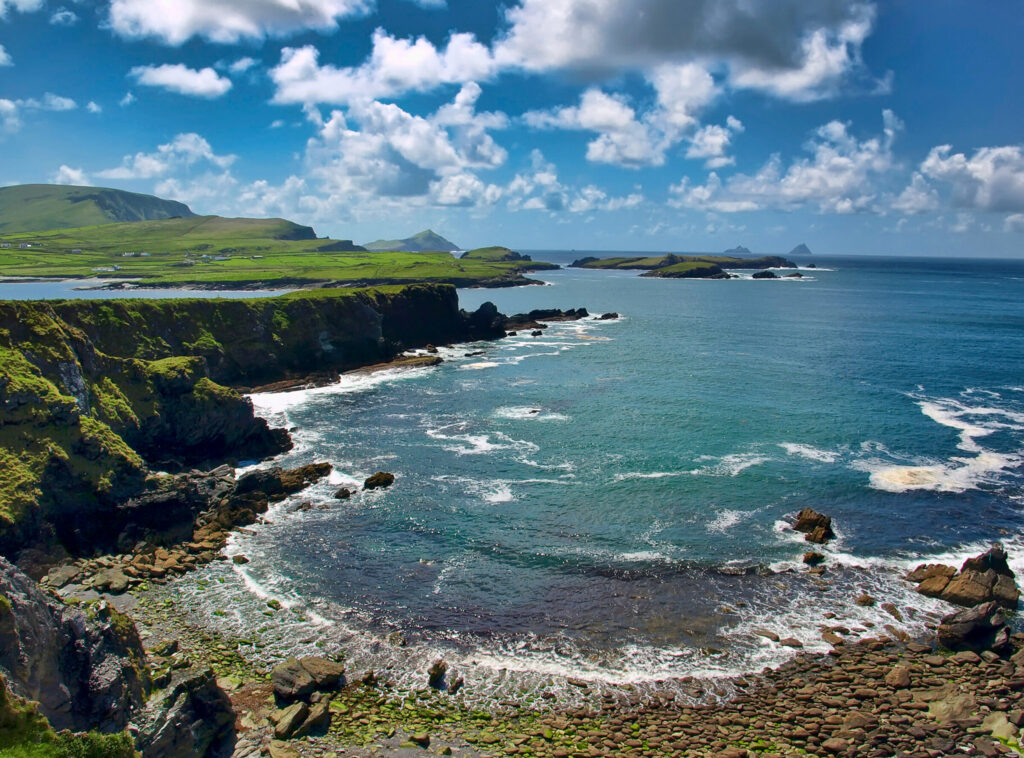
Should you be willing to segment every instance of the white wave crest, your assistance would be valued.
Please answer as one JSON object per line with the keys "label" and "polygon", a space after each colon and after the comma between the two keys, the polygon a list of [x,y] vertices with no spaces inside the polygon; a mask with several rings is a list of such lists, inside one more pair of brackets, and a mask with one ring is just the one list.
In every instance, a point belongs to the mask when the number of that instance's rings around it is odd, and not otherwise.
{"label": "white wave crest", "polygon": [[780,443],[779,446],[792,456],[799,457],[824,463],[834,463],[840,455],[836,452],[819,449],[809,445],[798,443]]}

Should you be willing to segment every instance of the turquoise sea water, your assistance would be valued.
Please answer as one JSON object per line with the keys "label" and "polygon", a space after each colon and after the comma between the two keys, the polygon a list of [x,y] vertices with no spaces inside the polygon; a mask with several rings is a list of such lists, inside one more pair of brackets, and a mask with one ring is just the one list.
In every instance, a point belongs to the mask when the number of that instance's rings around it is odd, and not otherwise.
{"label": "turquoise sea water", "polygon": [[[622,319],[554,324],[539,338],[522,334],[495,342],[442,348],[445,363],[435,368],[351,376],[328,388],[252,398],[260,414],[295,429],[296,450],[279,460],[284,466],[326,459],[337,467],[331,480],[272,510],[268,524],[233,539],[230,549],[252,562],[208,568],[193,611],[207,623],[266,636],[265,655],[304,645],[346,649],[352,665],[388,669],[395,679],[418,683],[427,660],[442,654],[481,697],[559,688],[564,676],[669,689],[686,675],[718,676],[778,662],[793,651],[752,633],[765,628],[823,651],[822,626],[844,624],[853,635],[882,633],[885,624],[914,633],[945,605],[916,595],[899,573],[925,559],[959,560],[1000,538],[1019,567],[1024,567],[1021,521],[1024,424],[1024,264],[1018,262],[816,258],[802,280],[697,281],[644,279],[631,272],[564,270],[541,275],[550,286],[460,292],[466,309],[492,299],[506,314],[542,307],[586,307],[593,313],[617,311]],[[799,559],[808,546],[786,521],[806,505],[833,516],[839,539],[826,548],[825,576],[807,575]],[[394,487],[336,502],[331,493],[380,469],[397,474]],[[852,603],[863,592],[898,606],[902,622],[880,608]],[[287,609],[268,618],[265,603],[272,595]],[[328,507],[290,513],[299,499]],[[547,252],[534,257],[566,261],[580,254]],[[409,644],[398,648],[386,639],[400,630]]]}

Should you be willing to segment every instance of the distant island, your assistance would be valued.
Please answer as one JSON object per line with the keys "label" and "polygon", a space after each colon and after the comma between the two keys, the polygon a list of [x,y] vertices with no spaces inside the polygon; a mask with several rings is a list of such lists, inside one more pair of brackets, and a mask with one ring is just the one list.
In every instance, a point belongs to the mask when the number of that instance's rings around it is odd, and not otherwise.
{"label": "distant island", "polygon": [[396,251],[415,252],[438,251],[451,252],[461,249],[456,244],[428,229],[404,239],[381,240],[365,243],[362,247],[371,251]]}
{"label": "distant island", "polygon": [[812,255],[812,252],[805,243],[800,243],[789,252],[788,255],[793,256],[807,256]]}
{"label": "distant island", "polygon": [[739,245],[734,248],[728,249],[722,252],[724,255],[731,256],[747,256],[752,255],[751,250],[741,245]]}
{"label": "distant island", "polygon": [[663,256],[643,257],[624,257],[604,258],[588,257],[576,260],[570,265],[574,268],[644,270],[643,277],[675,278],[727,279],[733,278],[725,269],[742,270],[765,270],[771,268],[797,268],[796,264],[785,258],[778,256],[767,256],[756,258],[742,258],[726,256],[683,256],[671,254]]}
{"label": "distant island", "polygon": [[0,277],[115,279],[109,286],[222,289],[286,289],[367,286],[421,282],[448,283],[463,287],[503,287],[537,283],[522,275],[529,271],[558,267],[534,261],[506,249],[488,248],[457,259],[451,255],[454,244],[428,230],[406,240],[381,243],[382,251],[373,251],[349,241],[318,237],[314,229],[286,219],[231,218],[197,215],[185,203],[108,188],[25,185],[0,188]]}

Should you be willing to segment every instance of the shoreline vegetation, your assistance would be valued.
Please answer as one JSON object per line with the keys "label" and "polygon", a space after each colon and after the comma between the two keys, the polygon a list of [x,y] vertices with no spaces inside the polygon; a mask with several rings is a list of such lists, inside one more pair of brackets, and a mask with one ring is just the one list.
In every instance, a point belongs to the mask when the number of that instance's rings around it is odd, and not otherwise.
{"label": "shoreline vegetation", "polygon": [[[729,279],[736,277],[725,270],[755,270],[759,272],[753,278],[779,278],[767,270],[774,268],[797,268],[797,264],[786,258],[779,256],[750,257],[687,255],[668,254],[663,256],[641,256],[600,258],[589,256],[575,260],[569,267],[574,268],[612,270],[642,270],[642,277],[667,278]],[[786,276],[797,278],[803,276],[796,272]]]}

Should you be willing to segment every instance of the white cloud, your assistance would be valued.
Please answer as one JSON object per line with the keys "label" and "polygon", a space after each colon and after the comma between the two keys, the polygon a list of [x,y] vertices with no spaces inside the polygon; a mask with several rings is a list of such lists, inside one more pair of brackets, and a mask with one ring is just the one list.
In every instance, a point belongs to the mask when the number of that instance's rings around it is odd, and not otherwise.
{"label": "white cloud", "polygon": [[368,60],[358,67],[342,68],[319,64],[319,51],[310,45],[299,48],[283,48],[280,63],[269,72],[276,87],[273,101],[280,104],[296,103],[300,104],[313,103],[342,104],[396,96],[413,91],[427,91],[443,84],[461,84],[490,78],[496,71],[495,63],[488,48],[477,41],[471,33],[453,33],[443,51],[421,36],[414,40],[394,38],[378,28],[372,36],[373,50]]}
{"label": "white cloud", "polygon": [[258,61],[251,57],[242,57],[229,65],[228,68],[229,72],[233,74],[239,74],[244,73],[254,66],[258,65]]}
{"label": "white cloud", "polygon": [[77,104],[73,99],[46,92],[42,100],[32,98],[16,101],[17,105],[27,110],[38,110],[59,112],[73,110],[77,108]]}
{"label": "white cloud", "polygon": [[5,66],[13,66],[13,60],[2,44],[0,44],[0,67]]}
{"label": "white cloud", "polygon": [[1024,148],[1017,146],[987,147],[978,149],[969,159],[964,153],[952,153],[952,146],[944,145],[932,149],[920,167],[921,173],[934,180],[945,183],[951,189],[953,204],[959,207],[998,212],[1024,212]]}
{"label": "white cloud", "polygon": [[88,101],[90,102],[85,106],[89,113],[98,114],[102,112],[102,107],[94,101]]}
{"label": "white cloud", "polygon": [[78,22],[79,18],[77,14],[65,7],[63,7],[51,15],[50,24],[61,26],[72,26]]}
{"label": "white cloud", "polygon": [[727,213],[768,209],[792,210],[807,206],[816,207],[822,213],[852,213],[873,209],[876,197],[875,180],[887,174],[894,166],[892,146],[897,134],[904,126],[890,110],[883,112],[884,135],[859,141],[849,133],[847,124],[833,121],[817,129],[806,147],[813,156],[794,161],[785,169],[779,156],[774,156],[753,176],[737,174],[724,181],[713,171],[704,185],[695,185],[687,179],[669,189],[674,198],[668,202],[674,207],[687,207]]}
{"label": "white cloud", "polygon": [[1013,232],[1024,233],[1024,213],[1016,213],[1006,217],[1004,221],[1004,231],[1009,232]]}
{"label": "white cloud", "polygon": [[801,40],[802,57],[799,65],[778,67],[739,63],[732,66],[731,81],[735,87],[761,90],[778,97],[800,102],[820,99],[835,94],[845,75],[860,64],[860,47],[871,32],[874,19],[873,9],[863,5],[860,15],[839,26],[837,30],[817,29]]}
{"label": "white cloud", "polygon": [[0,98],[0,129],[7,133],[13,133],[18,131],[21,127],[20,111],[16,103],[8,99]]}
{"label": "white cloud", "polygon": [[167,44],[179,45],[196,35],[220,43],[234,43],[244,38],[255,39],[284,35],[304,29],[330,30],[336,28],[340,19],[363,15],[373,8],[373,0],[227,0],[112,0],[110,7],[110,24],[116,33],[128,38],[155,37]]}
{"label": "white cloud", "polygon": [[907,215],[911,215],[939,209],[940,203],[938,193],[920,173],[915,172],[910,183],[892,203],[892,207],[897,211]]}
{"label": "white cloud", "polygon": [[59,169],[53,177],[53,183],[61,185],[89,186],[90,183],[87,175],[82,169],[78,169],[65,165],[61,165]]}
{"label": "white cloud", "polygon": [[579,105],[559,108],[549,111],[531,111],[523,115],[526,123],[535,128],[551,128],[581,130],[597,132],[598,136],[587,145],[587,159],[593,162],[610,163],[634,168],[646,165],[663,165],[665,157],[666,144],[661,135],[648,124],[640,121],[635,111],[622,96],[610,95],[596,88],[589,88],[582,94]]}
{"label": "white cloud", "polygon": [[686,158],[697,159],[706,159],[705,166],[709,168],[720,168],[735,163],[734,158],[725,155],[735,134],[745,130],[741,122],[733,116],[729,116],[725,126],[715,125],[708,125],[698,130],[690,140],[690,145],[686,153]]}
{"label": "white cloud", "polygon": [[659,109],[654,118],[663,124],[663,131],[670,133],[676,130],[688,129],[697,123],[696,114],[714,100],[720,91],[709,71],[702,65],[693,63],[678,65],[665,64],[657,66],[647,74],[648,81],[655,90]]}
{"label": "white cloud", "polygon": [[120,107],[128,107],[136,101],[136,98],[132,92],[128,91],[119,102]]}
{"label": "white cloud", "polygon": [[121,166],[98,172],[99,177],[115,179],[145,179],[163,177],[172,171],[193,166],[198,163],[209,163],[221,169],[226,169],[233,164],[237,156],[215,154],[207,140],[195,133],[183,133],[177,135],[171,142],[158,146],[157,151],[153,153],[138,153],[124,157]]}
{"label": "white cloud", "polygon": [[39,10],[43,7],[43,0],[0,0],[0,19],[5,18],[9,9],[13,9],[20,12],[31,12]]}
{"label": "white cloud", "polygon": [[212,99],[223,95],[231,89],[232,83],[230,79],[219,76],[213,68],[207,67],[200,70],[194,70],[182,64],[166,64],[158,66],[141,66],[132,68],[130,74],[140,85],[158,87],[181,94]]}
{"label": "white cloud", "polygon": [[860,65],[860,47],[874,25],[873,5],[855,0],[702,0],[636,0],[628,4],[615,0],[523,0],[505,14],[511,27],[495,47],[495,54],[500,63],[536,71],[564,68],[592,71],[650,70],[664,64],[702,62],[726,65],[737,86],[756,88],[788,99],[810,99],[830,93],[839,79]]}
{"label": "white cloud", "polygon": [[559,180],[556,167],[545,159],[540,150],[534,149],[531,153],[531,166],[529,171],[518,173],[505,189],[509,209],[514,211],[525,210],[537,210],[555,213],[566,211],[573,213],[582,213],[592,211],[613,211],[638,207],[644,200],[643,194],[638,191],[622,197],[613,197],[594,185],[589,185],[575,190],[562,184]]}

